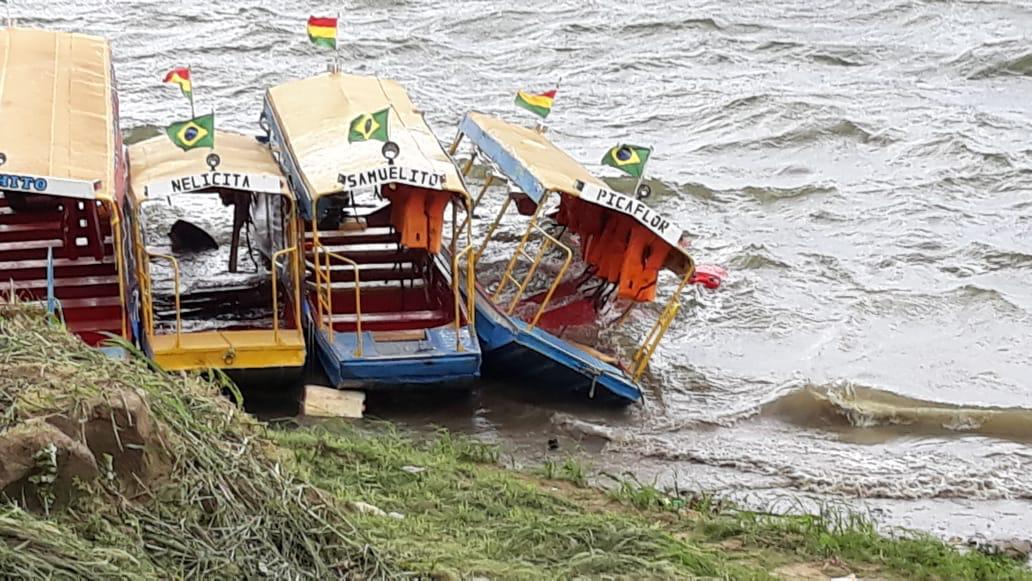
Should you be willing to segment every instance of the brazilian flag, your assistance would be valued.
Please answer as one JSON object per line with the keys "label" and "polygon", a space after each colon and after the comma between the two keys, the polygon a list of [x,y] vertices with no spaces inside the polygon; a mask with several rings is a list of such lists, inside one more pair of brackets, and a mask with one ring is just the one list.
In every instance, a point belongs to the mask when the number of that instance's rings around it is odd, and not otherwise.
{"label": "brazilian flag", "polygon": [[201,147],[214,147],[215,128],[214,123],[214,114],[212,113],[181,122],[174,123],[167,128],[166,133],[175,145],[185,151]]}
{"label": "brazilian flag", "polygon": [[349,132],[349,142],[375,140],[384,141],[388,141],[388,121],[389,107],[376,112],[360,114],[351,121]]}
{"label": "brazilian flag", "polygon": [[624,144],[621,144],[610,149],[603,158],[601,163],[621,170],[629,175],[639,178],[642,174],[647,161],[651,153],[651,148],[637,146]]}

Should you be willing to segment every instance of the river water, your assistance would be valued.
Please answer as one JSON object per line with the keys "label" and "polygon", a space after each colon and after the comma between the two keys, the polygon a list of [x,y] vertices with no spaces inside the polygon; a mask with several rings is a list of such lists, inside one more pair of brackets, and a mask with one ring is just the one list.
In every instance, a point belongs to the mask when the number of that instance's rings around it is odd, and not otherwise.
{"label": "river water", "polygon": [[[1032,5],[1027,0],[971,1],[884,0],[745,2],[498,1],[355,0],[339,5],[309,2],[17,1],[11,10],[21,24],[95,33],[112,39],[120,84],[123,126],[162,125],[188,116],[185,101],[160,79],[171,66],[191,65],[199,109],[215,108],[220,127],[255,132],[264,87],[325,70],[327,54],[307,42],[303,21],[311,14],[342,13],[341,57],[348,72],[375,73],[403,81],[441,138],[449,140],[461,115],[470,109],[525,119],[511,104],[516,89],[545,90],[562,78],[548,135],[605,176],[595,161],[618,140],[656,147],[648,172],[656,207],[687,225],[697,261],[725,266],[731,274],[718,292],[696,290],[653,362],[645,405],[617,413],[562,401],[542,401],[516,386],[487,386],[467,401],[378,409],[382,415],[419,428],[435,423],[500,441],[526,459],[543,456],[547,439],[559,436],[563,453],[580,448],[602,471],[634,473],[644,481],[722,491],[761,506],[833,504],[871,512],[880,523],[925,529],[944,536],[1032,537],[1032,226]],[[654,308],[609,338],[627,348],[644,332]],[[496,270],[506,257],[501,251],[487,257],[483,268]]]}

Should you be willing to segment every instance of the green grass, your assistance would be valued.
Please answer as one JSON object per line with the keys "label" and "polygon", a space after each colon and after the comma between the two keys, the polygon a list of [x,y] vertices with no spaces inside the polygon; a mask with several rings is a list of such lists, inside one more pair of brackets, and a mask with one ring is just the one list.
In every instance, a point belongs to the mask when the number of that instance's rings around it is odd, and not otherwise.
{"label": "green grass", "polygon": [[[744,510],[709,494],[674,494],[628,479],[616,478],[603,490],[588,485],[594,475],[573,457],[548,462],[529,473],[503,469],[498,447],[444,433],[417,442],[386,425],[363,429],[344,423],[334,424],[332,433],[323,428],[269,429],[219,396],[227,380],[216,373],[214,381],[153,371],[144,361],[113,362],[18,305],[0,305],[0,436],[28,418],[65,416],[75,422],[91,400],[102,394],[116,401],[129,390],[144,393],[161,436],[147,445],[167,461],[168,474],[147,484],[147,494],[139,495],[103,479],[82,483],[74,502],[52,514],[29,514],[16,506],[17,498],[0,503],[0,578],[285,578],[350,576],[364,578],[407,576],[462,579],[480,575],[495,579],[676,578],[761,579],[808,572],[890,579],[1032,579],[1029,569],[1003,558],[960,552],[924,534],[886,538],[865,518],[829,510],[816,515],[784,516]],[[358,511],[359,501],[396,515]]]}
{"label": "green grass", "polygon": [[[349,430],[342,434],[332,434],[316,428],[280,432],[276,438],[280,444],[293,450],[306,479],[348,501],[359,501],[405,515],[403,519],[369,515],[356,515],[355,524],[382,553],[384,558],[415,574],[458,578],[473,575],[507,578],[563,578],[606,575],[642,575],[653,578],[676,578],[692,575],[739,578],[755,574],[723,561],[712,549],[681,541],[655,524],[633,515],[590,509],[527,478],[494,466],[498,452],[485,453],[481,445],[443,433],[420,447],[391,429],[372,435]],[[576,474],[570,463],[566,472]],[[417,473],[411,467],[424,469]]]}
{"label": "green grass", "polygon": [[295,452],[296,466],[309,481],[347,501],[362,501],[405,517],[357,515],[355,525],[389,562],[410,573],[456,578],[483,575],[496,578],[564,578],[607,575],[658,578],[705,577],[739,579],[765,579],[783,565],[812,564],[832,576],[854,572],[863,577],[923,579],[1032,579],[1032,573],[1017,563],[976,553],[963,554],[926,535],[885,538],[867,519],[829,511],[819,515],[786,516],[743,510],[710,495],[698,494],[672,496],[656,487],[619,479],[605,490],[588,487],[587,469],[572,458],[547,463],[527,474],[498,467],[499,455],[496,448],[443,432],[425,442],[415,442],[387,426],[370,431],[339,424],[331,432],[317,427],[273,432],[276,441]]}

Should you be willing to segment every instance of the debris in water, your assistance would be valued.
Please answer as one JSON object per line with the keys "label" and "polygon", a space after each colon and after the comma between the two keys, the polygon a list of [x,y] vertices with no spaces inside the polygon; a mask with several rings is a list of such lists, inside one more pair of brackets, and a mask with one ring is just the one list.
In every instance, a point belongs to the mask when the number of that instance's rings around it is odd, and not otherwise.
{"label": "debris in water", "polygon": [[352,501],[348,503],[348,507],[355,512],[359,514],[378,516],[388,516],[387,512],[371,504],[360,501]]}
{"label": "debris in water", "polygon": [[176,253],[183,253],[198,252],[217,249],[218,245],[212,236],[199,227],[189,222],[182,220],[177,220],[172,226],[169,233],[172,251]]}

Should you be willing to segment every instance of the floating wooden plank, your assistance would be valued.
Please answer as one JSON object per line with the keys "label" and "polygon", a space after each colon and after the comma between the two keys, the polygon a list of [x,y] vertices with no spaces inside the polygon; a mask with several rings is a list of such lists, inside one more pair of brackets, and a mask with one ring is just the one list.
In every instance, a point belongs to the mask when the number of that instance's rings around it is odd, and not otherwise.
{"label": "floating wooden plank", "polygon": [[306,385],[302,405],[302,415],[317,417],[331,417],[362,418],[364,409],[365,392],[353,391],[341,390],[315,385]]}

